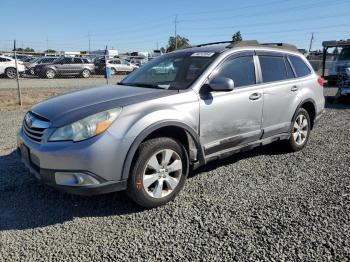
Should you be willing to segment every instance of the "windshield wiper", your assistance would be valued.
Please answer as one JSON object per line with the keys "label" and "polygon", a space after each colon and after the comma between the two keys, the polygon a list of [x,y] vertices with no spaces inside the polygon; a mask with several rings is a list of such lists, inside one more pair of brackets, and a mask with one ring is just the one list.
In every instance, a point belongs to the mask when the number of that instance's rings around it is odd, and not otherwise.
{"label": "windshield wiper", "polygon": [[153,88],[158,89],[167,89],[160,86],[155,84],[141,83],[134,83],[126,84],[124,83],[122,84],[127,85],[139,87]]}

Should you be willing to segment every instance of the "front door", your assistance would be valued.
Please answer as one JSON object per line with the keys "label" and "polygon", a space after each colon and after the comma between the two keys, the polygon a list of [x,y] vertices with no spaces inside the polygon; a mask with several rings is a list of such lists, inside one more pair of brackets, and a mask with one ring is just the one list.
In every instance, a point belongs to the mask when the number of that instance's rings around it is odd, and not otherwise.
{"label": "front door", "polygon": [[200,136],[202,145],[204,145],[206,155],[210,155],[217,152],[228,150],[234,147],[247,144],[253,141],[259,140],[262,134],[261,127],[262,118],[263,98],[262,89],[256,85],[256,71],[253,52],[232,55],[224,61],[210,78],[217,77],[222,77],[231,78],[234,82],[234,90],[229,92],[209,91],[205,91],[205,86],[202,87],[200,98]]}

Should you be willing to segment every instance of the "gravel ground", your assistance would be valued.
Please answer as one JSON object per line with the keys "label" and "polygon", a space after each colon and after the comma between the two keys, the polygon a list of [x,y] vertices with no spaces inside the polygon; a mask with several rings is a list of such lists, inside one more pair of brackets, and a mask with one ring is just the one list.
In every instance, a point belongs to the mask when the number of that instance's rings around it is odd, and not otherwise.
{"label": "gravel ground", "polygon": [[[273,260],[320,261],[324,260],[350,261],[350,153],[350,105],[328,105],[326,113],[312,133],[308,146],[300,153],[285,153],[276,145],[271,145],[215,162],[191,174],[183,190],[173,203],[153,210],[142,210],[127,199],[123,192],[93,197],[73,196],[57,192],[40,184],[26,172],[12,151],[15,146],[15,133],[24,114],[19,112],[0,112],[0,261],[37,261],[48,260],[52,261],[139,260],[201,260],[205,261],[222,260]],[[329,94],[335,90],[325,89]]]}

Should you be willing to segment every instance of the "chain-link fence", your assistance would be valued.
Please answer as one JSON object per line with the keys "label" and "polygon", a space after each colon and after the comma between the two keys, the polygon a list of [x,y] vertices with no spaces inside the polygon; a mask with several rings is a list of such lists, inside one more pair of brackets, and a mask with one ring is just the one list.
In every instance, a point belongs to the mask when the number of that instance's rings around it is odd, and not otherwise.
{"label": "chain-link fence", "polygon": [[90,52],[55,52],[47,53],[4,51],[0,51],[0,110],[9,106],[20,105],[27,107],[31,105],[53,95],[103,85],[113,85],[120,81],[128,74],[149,61],[152,57],[147,54],[131,53],[133,54],[120,54],[115,50],[107,49]]}

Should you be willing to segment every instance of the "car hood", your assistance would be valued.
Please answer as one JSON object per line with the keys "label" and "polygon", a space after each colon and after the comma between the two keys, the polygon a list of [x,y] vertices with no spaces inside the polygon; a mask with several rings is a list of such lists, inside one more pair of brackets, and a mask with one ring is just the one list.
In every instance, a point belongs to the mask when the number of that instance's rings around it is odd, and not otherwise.
{"label": "car hood", "polygon": [[119,85],[109,85],[82,90],[54,97],[38,104],[32,107],[31,111],[36,114],[51,121],[51,127],[59,127],[76,121],[93,114],[116,107],[120,107],[166,96],[175,94],[179,91],[173,90],[167,90]]}

